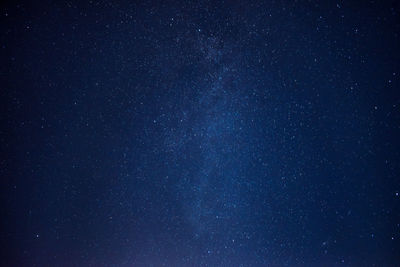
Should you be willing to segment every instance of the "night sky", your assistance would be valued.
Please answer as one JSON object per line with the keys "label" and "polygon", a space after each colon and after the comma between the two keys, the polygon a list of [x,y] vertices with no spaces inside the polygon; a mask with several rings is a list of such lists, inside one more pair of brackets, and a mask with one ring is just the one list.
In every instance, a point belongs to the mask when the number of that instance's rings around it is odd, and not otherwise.
{"label": "night sky", "polygon": [[400,266],[400,5],[394,1],[172,1],[45,1],[10,1],[0,4],[0,97],[1,257],[0,266]]}

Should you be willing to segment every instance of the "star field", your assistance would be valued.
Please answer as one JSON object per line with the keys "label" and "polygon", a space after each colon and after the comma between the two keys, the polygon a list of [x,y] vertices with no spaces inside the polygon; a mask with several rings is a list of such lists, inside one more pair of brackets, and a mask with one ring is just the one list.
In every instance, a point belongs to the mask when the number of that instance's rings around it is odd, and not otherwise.
{"label": "star field", "polygon": [[1,266],[395,266],[400,263],[400,83],[400,35],[399,5],[392,1],[175,1],[163,3],[154,1],[9,2],[0,5],[0,67],[1,95],[0,163],[2,210],[1,245],[2,249]]}

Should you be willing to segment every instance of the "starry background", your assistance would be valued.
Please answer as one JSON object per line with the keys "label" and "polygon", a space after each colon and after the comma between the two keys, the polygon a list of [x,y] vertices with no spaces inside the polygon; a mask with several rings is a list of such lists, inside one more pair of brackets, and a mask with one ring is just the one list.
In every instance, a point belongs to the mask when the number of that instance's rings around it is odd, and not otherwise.
{"label": "starry background", "polygon": [[1,266],[388,266],[400,265],[400,67],[400,6],[394,1],[179,1],[161,3],[156,1],[11,1],[0,5],[0,75],[1,223]]}

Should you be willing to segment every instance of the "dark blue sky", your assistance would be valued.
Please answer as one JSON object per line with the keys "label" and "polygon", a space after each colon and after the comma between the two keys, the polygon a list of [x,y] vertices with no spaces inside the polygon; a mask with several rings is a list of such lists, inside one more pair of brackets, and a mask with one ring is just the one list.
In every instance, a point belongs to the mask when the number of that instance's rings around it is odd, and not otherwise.
{"label": "dark blue sky", "polygon": [[66,1],[10,1],[0,5],[0,129],[1,221],[1,266],[395,266],[400,264],[400,55],[400,6],[394,1],[177,1],[163,3],[154,1]]}

